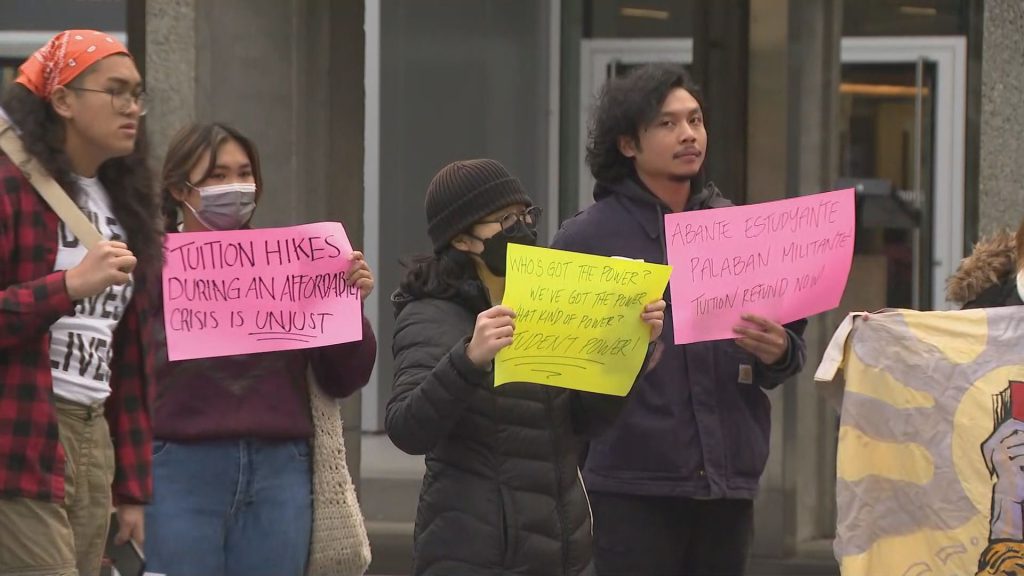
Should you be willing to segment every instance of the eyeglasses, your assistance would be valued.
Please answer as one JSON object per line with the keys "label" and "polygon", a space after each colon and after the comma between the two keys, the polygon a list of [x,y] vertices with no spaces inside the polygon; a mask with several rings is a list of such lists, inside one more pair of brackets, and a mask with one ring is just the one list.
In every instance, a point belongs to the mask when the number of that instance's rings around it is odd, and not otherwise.
{"label": "eyeglasses", "polygon": [[102,90],[69,86],[65,87],[71,90],[82,91],[106,94],[110,96],[112,109],[118,113],[123,114],[128,112],[133,104],[139,105],[139,116],[145,115],[147,111],[147,95],[145,92],[133,93],[129,91],[111,90]]}
{"label": "eyeglasses", "polygon": [[503,216],[498,220],[487,220],[478,222],[478,224],[497,223],[501,224],[502,232],[507,234],[511,232],[519,221],[523,222],[528,229],[534,230],[543,211],[541,207],[537,206],[533,206],[522,212],[511,212]]}

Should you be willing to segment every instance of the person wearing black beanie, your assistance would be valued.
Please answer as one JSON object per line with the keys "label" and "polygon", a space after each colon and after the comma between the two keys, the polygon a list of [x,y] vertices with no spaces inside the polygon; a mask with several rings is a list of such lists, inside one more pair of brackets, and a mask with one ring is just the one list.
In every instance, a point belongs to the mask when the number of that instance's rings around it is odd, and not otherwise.
{"label": "person wearing black beanie", "polygon": [[[418,507],[414,539],[414,575],[423,576],[462,574],[530,574],[534,576],[576,576],[592,574],[590,514],[586,495],[578,470],[581,441],[610,427],[625,399],[526,383],[511,383],[494,388],[492,362],[498,351],[513,342],[516,312],[500,304],[505,286],[505,261],[508,243],[536,244],[536,228],[541,212],[517,180],[495,159],[457,161],[442,168],[427,187],[425,210],[433,253],[413,260],[392,299],[396,315],[393,348],[395,364],[394,389],[386,411],[386,430],[393,443],[408,454],[425,455],[426,470]],[[661,333],[665,304],[661,301],[650,304],[644,315],[654,342]]]}

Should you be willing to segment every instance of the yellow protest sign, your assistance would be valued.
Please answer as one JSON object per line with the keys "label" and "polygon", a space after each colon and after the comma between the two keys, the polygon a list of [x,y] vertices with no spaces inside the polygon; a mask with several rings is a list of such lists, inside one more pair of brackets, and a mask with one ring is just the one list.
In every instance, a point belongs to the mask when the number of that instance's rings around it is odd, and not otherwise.
{"label": "yellow protest sign", "polygon": [[662,297],[671,272],[671,267],[630,260],[611,258],[522,245],[510,244],[508,248],[506,284],[503,304],[516,311],[516,327],[513,343],[498,354],[495,365],[495,386],[511,382],[527,382],[593,392],[625,396],[631,388],[646,354],[650,337],[649,327],[640,318],[645,305]]}

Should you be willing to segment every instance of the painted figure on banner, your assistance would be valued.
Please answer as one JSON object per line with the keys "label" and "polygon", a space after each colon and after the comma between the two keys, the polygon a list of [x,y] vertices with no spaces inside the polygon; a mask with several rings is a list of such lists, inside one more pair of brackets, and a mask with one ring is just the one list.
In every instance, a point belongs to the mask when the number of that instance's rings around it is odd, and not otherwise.
{"label": "painted figure on banner", "polygon": [[979,574],[1013,574],[1024,573],[1024,481],[1024,391],[1024,382],[1011,380],[1003,391],[993,396],[993,416],[995,429],[982,445],[981,450],[986,466],[993,477],[992,500],[988,545],[979,558]]}

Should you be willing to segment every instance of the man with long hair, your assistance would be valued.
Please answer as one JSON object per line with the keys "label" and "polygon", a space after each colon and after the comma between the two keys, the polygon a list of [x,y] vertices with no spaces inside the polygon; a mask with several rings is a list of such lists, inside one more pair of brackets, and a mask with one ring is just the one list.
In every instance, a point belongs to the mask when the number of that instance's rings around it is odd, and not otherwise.
{"label": "man with long hair", "polygon": [[92,30],[68,30],[57,35],[24,62],[15,83],[5,93],[2,107],[27,149],[74,200],[104,238],[89,249],[57,217],[12,159],[0,154],[0,575],[98,574],[113,504],[117,505],[121,539],[143,540],[143,508],[152,493],[148,381],[152,368],[152,353],[143,325],[156,320],[148,318],[144,285],[159,280],[162,256],[157,203],[140,128],[146,105],[140,75],[126,48],[110,35]]}
{"label": "man with long hair", "polygon": [[[671,314],[666,313],[660,361],[637,381],[622,414],[610,431],[591,442],[583,471],[593,510],[595,563],[598,574],[692,575],[744,573],[751,536],[753,502],[769,450],[770,404],[763,390],[775,387],[800,370],[806,358],[802,335],[806,320],[783,326],[767,318],[749,315],[734,329],[737,339],[674,346]],[[595,180],[595,204],[565,223],[553,242],[553,248],[666,263],[664,214],[731,206],[712,183],[702,184],[702,168],[708,141],[699,91],[682,67],[660,64],[640,67],[606,85],[595,111],[586,156]]]}

